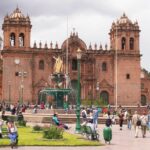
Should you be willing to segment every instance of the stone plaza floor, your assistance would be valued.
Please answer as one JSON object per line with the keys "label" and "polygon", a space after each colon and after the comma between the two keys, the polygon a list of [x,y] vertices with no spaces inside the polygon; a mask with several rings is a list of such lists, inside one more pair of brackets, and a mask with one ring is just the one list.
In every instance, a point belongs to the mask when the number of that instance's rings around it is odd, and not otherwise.
{"label": "stone plaza floor", "polygon": [[[102,131],[104,127],[104,125],[99,125],[98,130],[99,128],[100,137],[100,141],[105,145],[103,146],[99,146],[77,147],[44,147],[46,146],[42,147],[40,146],[41,147],[34,146],[36,147],[18,147],[19,150],[149,150],[150,148],[150,132],[148,131],[147,130],[146,138],[142,138],[141,133],[141,131],[139,131],[139,138],[135,138],[134,135],[134,129],[130,130],[128,130],[126,125],[123,126],[123,130],[121,132],[119,129],[119,125],[113,125],[112,129],[113,131],[113,137],[110,145],[105,144],[104,140],[103,139]],[[70,132],[74,133],[75,125],[76,124],[73,124],[68,126],[71,126]],[[10,147],[1,147],[0,149],[5,150],[10,150]]]}

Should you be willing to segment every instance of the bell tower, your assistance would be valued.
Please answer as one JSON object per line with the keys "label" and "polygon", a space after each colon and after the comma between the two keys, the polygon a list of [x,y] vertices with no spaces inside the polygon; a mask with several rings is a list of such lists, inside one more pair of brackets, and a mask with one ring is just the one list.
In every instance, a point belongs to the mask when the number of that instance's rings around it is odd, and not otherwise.
{"label": "bell tower", "polygon": [[32,25],[31,24],[29,16],[27,16],[25,17],[19,9],[18,7],[17,7],[12,14],[8,15],[8,14],[5,16],[4,21],[2,26],[4,38],[4,49],[18,49],[22,48],[28,50],[26,49],[30,48],[30,34]]}
{"label": "bell tower", "polygon": [[139,36],[140,30],[137,21],[133,23],[132,22],[124,13],[119,20],[116,21],[118,22],[113,22],[110,31],[109,36],[110,34],[110,44],[112,49],[115,50],[119,50],[126,51],[131,52],[129,51],[139,52]]}
{"label": "bell tower", "polygon": [[133,23],[132,22],[124,13],[120,18],[120,19],[115,22],[112,23],[112,26],[110,30],[110,44],[114,55],[113,60],[113,68],[114,95],[115,105],[122,105],[126,104],[127,101],[129,106],[130,105],[134,105],[138,103],[140,103],[141,87],[140,72],[141,72],[140,65],[140,59],[141,55],[140,54],[139,42],[140,34],[139,36],[140,31],[139,26],[137,22]]}

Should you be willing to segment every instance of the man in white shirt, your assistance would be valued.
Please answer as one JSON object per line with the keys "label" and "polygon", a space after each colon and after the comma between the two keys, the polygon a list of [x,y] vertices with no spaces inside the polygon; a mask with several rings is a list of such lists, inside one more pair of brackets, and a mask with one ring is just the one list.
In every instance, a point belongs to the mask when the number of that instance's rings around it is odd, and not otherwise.
{"label": "man in white shirt", "polygon": [[140,121],[140,115],[138,115],[137,111],[135,111],[133,116],[132,117],[132,123],[134,127],[135,131],[135,135],[136,139],[138,136],[140,124],[137,123],[139,119],[139,123]]}

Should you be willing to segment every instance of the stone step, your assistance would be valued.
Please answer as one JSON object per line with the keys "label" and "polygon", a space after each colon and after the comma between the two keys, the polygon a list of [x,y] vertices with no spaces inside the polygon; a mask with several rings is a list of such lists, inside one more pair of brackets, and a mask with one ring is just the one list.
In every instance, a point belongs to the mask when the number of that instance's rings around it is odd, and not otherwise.
{"label": "stone step", "polygon": [[[52,115],[48,116],[31,116],[28,115],[24,116],[24,117],[27,122],[42,123],[50,123],[51,125],[52,121]],[[61,122],[69,124],[76,123],[76,115],[61,115],[60,114],[59,119]],[[98,123],[103,124],[105,124],[106,120],[106,117],[99,117],[98,119]],[[120,122],[118,121],[118,117],[116,117],[116,123]],[[83,122],[81,117],[80,119],[81,123]],[[124,122],[126,123],[126,119]]]}

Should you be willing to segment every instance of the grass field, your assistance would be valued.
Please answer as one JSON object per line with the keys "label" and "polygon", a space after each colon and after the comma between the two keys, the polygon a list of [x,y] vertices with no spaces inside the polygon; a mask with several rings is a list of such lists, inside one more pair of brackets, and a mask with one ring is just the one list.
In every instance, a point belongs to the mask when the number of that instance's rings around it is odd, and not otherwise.
{"label": "grass field", "polygon": [[[44,139],[43,137],[43,133],[41,132],[33,132],[33,129],[29,127],[20,127],[19,129],[18,127],[19,139],[18,145],[21,146],[98,146],[103,145],[98,141],[91,141],[86,139],[79,135],[69,134],[71,133],[64,132],[63,137],[63,139],[59,140],[52,140]],[[0,139],[0,146],[5,146],[10,145],[10,140],[6,138],[2,139]]]}

